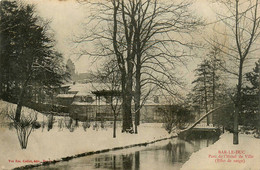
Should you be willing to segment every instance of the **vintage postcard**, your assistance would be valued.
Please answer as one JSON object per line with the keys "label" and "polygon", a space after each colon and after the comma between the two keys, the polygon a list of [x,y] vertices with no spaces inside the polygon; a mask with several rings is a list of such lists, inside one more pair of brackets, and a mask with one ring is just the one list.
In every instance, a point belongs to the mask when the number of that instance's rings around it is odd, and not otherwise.
{"label": "vintage postcard", "polygon": [[260,23],[260,0],[86,0],[0,0],[0,169],[55,169],[106,170],[111,169],[126,170],[260,170]]}

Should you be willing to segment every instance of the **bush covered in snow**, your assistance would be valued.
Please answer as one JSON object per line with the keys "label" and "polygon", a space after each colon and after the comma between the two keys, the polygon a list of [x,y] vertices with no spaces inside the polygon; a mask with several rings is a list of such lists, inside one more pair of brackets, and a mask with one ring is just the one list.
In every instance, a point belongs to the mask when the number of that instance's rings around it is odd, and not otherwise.
{"label": "bush covered in snow", "polygon": [[22,149],[26,149],[27,147],[29,137],[33,129],[33,128],[38,127],[39,129],[39,125],[40,124],[36,123],[37,118],[37,114],[36,112],[24,113],[24,110],[22,113],[20,119],[20,121],[16,121],[15,118],[15,110],[13,109],[11,110],[10,110],[8,114],[9,118],[13,121],[13,124],[12,124],[16,130],[19,142]]}
{"label": "bush covered in snow", "polygon": [[158,112],[163,116],[164,127],[169,134],[173,131],[174,128],[179,129],[184,129],[190,121],[194,119],[194,117],[189,109],[182,105],[168,105],[170,106],[158,108]]}

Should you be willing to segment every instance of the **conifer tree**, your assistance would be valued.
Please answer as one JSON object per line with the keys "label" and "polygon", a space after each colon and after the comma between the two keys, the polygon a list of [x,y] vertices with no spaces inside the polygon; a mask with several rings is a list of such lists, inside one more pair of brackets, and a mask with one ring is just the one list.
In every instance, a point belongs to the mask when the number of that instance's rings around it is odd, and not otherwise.
{"label": "conifer tree", "polygon": [[[193,98],[195,103],[197,104],[199,108],[199,111],[200,113],[201,109],[206,112],[208,112],[210,100],[211,100],[210,95],[211,80],[210,82],[211,76],[210,69],[210,65],[208,60],[203,60],[202,62],[195,71],[196,71],[196,79],[191,83],[194,84],[195,84],[193,90],[194,94]],[[209,115],[207,118],[207,125],[209,125]]]}
{"label": "conifer tree", "polygon": [[[214,109],[219,102],[219,100],[222,96],[223,95],[220,89],[224,86],[220,79],[218,63],[220,61],[213,57],[209,57],[211,58],[207,60],[206,59],[202,61],[202,62],[195,71],[196,73],[196,79],[191,83],[194,84],[194,85],[192,94],[190,94],[194,109],[199,113],[199,116],[203,113],[207,112],[212,109]],[[211,118],[207,116],[207,125],[209,125],[210,119],[212,119],[212,115]],[[209,56],[213,56],[214,50],[212,50],[209,54]]]}
{"label": "conifer tree", "polygon": [[40,90],[54,86],[60,85],[67,74],[65,71],[65,66],[63,63],[62,55],[55,50],[54,45],[55,45],[49,30],[48,22],[45,21],[36,15],[34,6],[15,1],[7,1],[5,0],[0,2],[0,18],[1,22],[0,27],[1,47],[0,45],[1,67],[0,73],[1,77],[1,97],[7,96],[7,99],[13,98],[11,99],[17,103],[17,107],[15,117],[17,123],[20,119],[22,106],[25,104],[25,100],[30,100],[31,96],[29,92],[33,88],[39,88]]}
{"label": "conifer tree", "polygon": [[243,124],[252,126],[257,127],[258,131],[260,127],[260,70],[260,60],[257,60],[259,61],[255,63],[255,66],[251,72],[246,73],[246,80],[247,85],[242,89],[243,93],[242,98],[243,103],[242,108],[243,112],[241,113],[241,117],[243,117]]}

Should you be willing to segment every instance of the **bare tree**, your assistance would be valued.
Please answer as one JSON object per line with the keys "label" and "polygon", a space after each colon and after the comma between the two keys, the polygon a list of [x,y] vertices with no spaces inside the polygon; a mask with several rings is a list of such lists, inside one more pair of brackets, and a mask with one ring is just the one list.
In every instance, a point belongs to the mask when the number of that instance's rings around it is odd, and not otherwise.
{"label": "bare tree", "polygon": [[18,138],[21,148],[22,149],[26,149],[27,147],[29,137],[33,129],[37,119],[37,115],[36,111],[31,110],[26,113],[23,109],[19,123],[16,120],[15,116],[16,110],[10,107],[8,108],[7,109],[7,116],[12,120],[14,124],[13,124],[16,130]]}
{"label": "bare tree", "polygon": [[103,84],[104,84],[106,89],[103,89],[103,92],[106,98],[106,99],[109,103],[111,110],[113,114],[113,122],[114,120],[113,129],[113,138],[116,138],[116,126],[118,117],[121,110],[121,95],[120,76],[120,72],[116,63],[116,61],[111,60],[105,64],[104,65],[100,70],[99,69],[95,75],[94,73],[95,76],[97,81],[102,83]]}
{"label": "bare tree", "polygon": [[180,85],[180,80],[176,78],[176,74],[174,74],[174,68],[179,64],[184,62],[184,58],[191,55],[188,51],[196,45],[185,40],[191,40],[191,32],[196,30],[202,23],[198,18],[193,16],[190,10],[191,3],[184,1],[179,3],[165,2],[160,2],[156,0],[108,0],[104,2],[91,2],[91,6],[97,10],[99,14],[93,12],[90,18],[90,23],[94,25],[94,29],[89,31],[87,35],[79,37],[76,42],[82,44],[89,43],[93,43],[99,46],[94,53],[87,50],[82,50],[79,55],[104,56],[111,56],[116,58],[121,76],[122,95],[123,101],[123,131],[132,128],[132,115],[131,111],[132,95],[134,90],[135,116],[135,131],[137,134],[137,127],[140,117],[140,109],[147,96],[151,90],[142,90],[149,86],[153,85],[168,92],[173,95],[176,95],[176,90],[172,88],[175,85]]}
{"label": "bare tree", "polygon": [[[234,129],[233,144],[239,144],[238,135],[239,114],[241,114],[241,91],[243,84],[243,78],[244,74],[243,71],[246,65],[253,57],[253,52],[257,51],[256,42],[259,37],[260,33],[259,24],[260,26],[259,5],[259,0],[237,0],[233,1],[229,0],[227,1],[221,0],[217,0],[221,6],[221,7],[225,7],[225,14],[218,13],[219,20],[224,23],[228,29],[227,32],[215,32],[221,35],[228,37],[228,41],[225,45],[213,40],[213,42],[219,45],[221,52],[227,56],[226,61],[227,65],[223,67],[227,73],[234,75],[237,79],[237,89],[235,102],[234,125]],[[233,63],[233,67],[229,64]]]}
{"label": "bare tree", "polygon": [[[88,31],[91,32],[85,36],[81,36],[76,42],[79,43],[90,42],[98,44],[99,49],[98,47],[93,54],[84,50],[79,54],[87,54],[93,56],[105,56],[109,57],[114,58],[117,63],[120,73],[121,91],[122,102],[123,118],[123,123],[122,132],[133,132],[132,117],[131,107],[133,94],[133,88],[134,62],[136,47],[134,39],[135,39],[133,21],[134,20],[133,15],[129,17],[127,14],[129,10],[134,13],[136,12],[137,8],[133,5],[134,1],[127,4],[122,0],[108,0],[104,2],[91,2],[91,5],[95,7],[98,11],[99,15],[94,14],[89,18],[95,25],[93,30]],[[98,21],[98,25],[94,23]]]}
{"label": "bare tree", "polygon": [[[151,84],[165,90],[176,97],[176,90],[171,88],[176,85],[180,87],[181,81],[176,76],[175,71],[176,63],[184,62],[184,58],[192,55],[187,53],[189,48],[196,46],[194,44],[177,37],[187,37],[188,39],[197,28],[202,23],[200,19],[191,14],[189,8],[192,4],[189,2],[184,1],[180,3],[161,3],[156,0],[148,0],[146,1],[136,0],[137,12],[134,22],[134,30],[136,37],[136,60],[135,64],[136,68],[135,80],[135,107],[136,113],[135,128],[135,132],[137,132],[137,125],[139,124],[140,110],[141,95],[144,89],[151,85]],[[147,94],[150,94],[149,90]]]}

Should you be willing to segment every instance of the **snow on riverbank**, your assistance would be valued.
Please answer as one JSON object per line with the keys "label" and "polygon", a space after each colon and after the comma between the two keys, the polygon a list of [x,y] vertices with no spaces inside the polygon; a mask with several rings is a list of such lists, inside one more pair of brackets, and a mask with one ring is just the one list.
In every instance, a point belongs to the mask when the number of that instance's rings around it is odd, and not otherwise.
{"label": "snow on riverbank", "polygon": [[202,149],[197,152],[193,153],[188,161],[183,165],[181,170],[239,170],[260,170],[260,139],[257,139],[250,135],[240,134],[239,137],[239,145],[233,145],[232,142],[233,138],[233,134],[229,133],[224,133],[221,137],[216,143],[208,147]]}
{"label": "snow on riverbank", "polygon": [[[60,129],[56,126],[48,132],[46,128],[42,130],[41,128],[34,130],[29,138],[28,146],[26,150],[22,150],[20,147],[15,129],[11,130],[5,127],[0,127],[0,169],[9,169],[30,164],[59,159],[63,157],[76,155],[77,154],[105,149],[110,149],[116,147],[120,147],[135,144],[154,141],[162,138],[171,137],[160,125],[152,126],[152,124],[144,124],[140,125],[138,134],[132,134],[120,133],[121,129],[120,126],[117,130],[117,137],[115,138],[112,137],[113,131],[111,127],[109,127],[106,129],[93,130],[92,126],[85,131],[83,129],[81,123],[80,126],[73,131],[75,132],[71,132],[66,128]],[[46,119],[44,115],[38,113],[38,120]],[[7,102],[0,101],[0,106],[3,106]]]}

